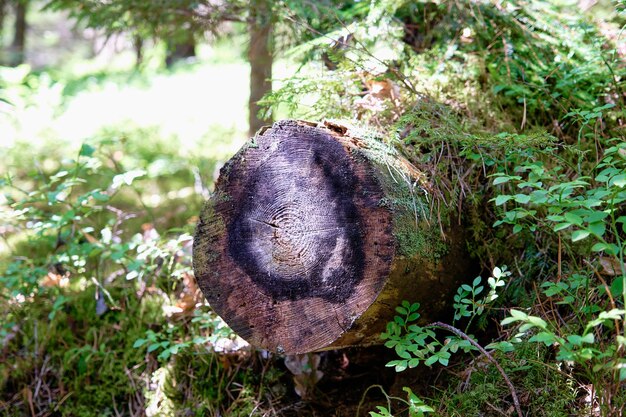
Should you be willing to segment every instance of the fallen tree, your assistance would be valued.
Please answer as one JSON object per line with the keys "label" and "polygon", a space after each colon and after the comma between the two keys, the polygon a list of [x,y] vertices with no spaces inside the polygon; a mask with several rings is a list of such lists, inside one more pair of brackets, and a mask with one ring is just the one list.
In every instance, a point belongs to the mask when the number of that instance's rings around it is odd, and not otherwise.
{"label": "fallen tree", "polygon": [[433,321],[450,303],[454,292],[463,279],[469,277],[470,266],[461,229],[442,225],[433,211],[427,178],[392,148],[370,134],[355,132],[344,126],[328,123],[321,125],[299,121],[283,121],[256,135],[222,168],[214,193],[202,210],[194,241],[193,258],[196,279],[212,308],[242,337],[255,346],[290,354],[378,343],[380,334],[395,314],[395,307],[404,299],[420,302],[424,321]]}

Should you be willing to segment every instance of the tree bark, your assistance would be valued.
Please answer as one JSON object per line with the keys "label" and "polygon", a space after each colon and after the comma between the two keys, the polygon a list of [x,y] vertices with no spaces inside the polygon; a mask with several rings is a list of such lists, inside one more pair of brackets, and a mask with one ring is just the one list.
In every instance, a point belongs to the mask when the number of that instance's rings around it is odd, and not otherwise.
{"label": "tree bark", "polygon": [[25,44],[27,28],[26,15],[27,12],[28,0],[18,0],[15,5],[15,12],[16,16],[15,18],[14,35],[12,43],[10,48],[9,65],[13,66],[17,66],[25,62]]}
{"label": "tree bark", "polygon": [[248,26],[250,41],[248,52],[248,60],[250,64],[250,93],[248,106],[249,112],[249,135],[252,137],[261,128],[272,121],[258,116],[260,108],[258,103],[266,93],[272,92],[272,81],[271,83],[272,72],[273,56],[271,48],[272,36],[272,22],[271,7],[269,1],[265,0],[253,0],[250,7],[250,14]]}
{"label": "tree bark", "polygon": [[143,50],[144,44],[143,37],[139,35],[135,35],[133,38],[133,45],[135,53],[135,66],[136,70],[140,69],[143,63]]}
{"label": "tree bark", "polygon": [[213,309],[241,336],[253,345],[281,353],[293,354],[380,342],[379,336],[395,313],[395,307],[404,299],[421,302],[420,312],[424,321],[435,321],[448,305],[456,289],[469,274],[471,266],[460,229],[449,228],[445,241],[436,220],[431,219],[427,184],[424,175],[384,143],[367,135],[354,134],[347,127],[329,124],[318,126],[305,122],[283,121],[260,133],[237,153],[222,169],[213,195],[203,208],[194,241],[193,260],[197,281]]}
{"label": "tree bark", "polygon": [[[0,0],[0,45],[4,45],[4,24],[6,16],[6,14],[7,0]],[[3,61],[0,56],[0,63],[1,65]]]}

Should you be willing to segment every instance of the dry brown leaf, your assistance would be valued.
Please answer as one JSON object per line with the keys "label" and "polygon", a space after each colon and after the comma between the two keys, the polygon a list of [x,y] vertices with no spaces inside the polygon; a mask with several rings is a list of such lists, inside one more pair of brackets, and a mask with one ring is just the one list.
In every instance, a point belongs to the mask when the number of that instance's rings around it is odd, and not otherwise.
{"label": "dry brown leaf", "polygon": [[320,358],[319,354],[311,353],[306,354],[289,355],[285,357],[285,366],[291,371],[294,376],[295,391],[301,398],[305,399],[310,398],[316,384],[323,376],[323,372],[318,369],[320,362]]}
{"label": "dry brown leaf", "polygon": [[193,275],[189,273],[184,273],[183,280],[184,287],[182,291],[179,295],[179,299],[176,304],[177,310],[172,313],[176,314],[188,314],[193,312],[196,306],[202,299],[202,295]]}
{"label": "dry brown leaf", "polygon": [[159,235],[155,228],[153,224],[149,223],[145,223],[141,225],[143,241],[145,242],[154,241],[158,239]]}
{"label": "dry brown leaf", "polygon": [[94,244],[98,243],[98,239],[97,239],[89,233],[82,231],[82,233],[85,238],[90,244]]}
{"label": "dry brown leaf", "polygon": [[621,275],[621,266],[619,260],[613,257],[599,257],[599,261],[602,268],[600,272],[601,274],[609,276],[614,276]]}
{"label": "dry brown leaf", "polygon": [[69,284],[69,279],[67,275],[63,275],[57,274],[53,272],[48,272],[47,276],[44,276],[40,284],[41,286],[46,287],[55,287],[66,288]]}
{"label": "dry brown leaf", "polygon": [[374,75],[366,72],[361,74],[362,83],[367,90],[366,94],[355,102],[355,107],[375,113],[383,112],[391,108],[397,108],[400,103],[400,89],[391,79],[376,79]]}

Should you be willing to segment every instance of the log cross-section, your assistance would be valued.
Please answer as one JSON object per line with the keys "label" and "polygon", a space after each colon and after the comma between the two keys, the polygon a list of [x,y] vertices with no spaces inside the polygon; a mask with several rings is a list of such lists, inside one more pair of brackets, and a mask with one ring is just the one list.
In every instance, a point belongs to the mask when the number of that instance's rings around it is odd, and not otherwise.
{"label": "log cross-section", "polygon": [[331,125],[318,127],[306,122],[282,121],[255,137],[223,167],[213,195],[202,210],[194,241],[194,269],[199,285],[213,309],[242,337],[254,345],[282,353],[301,353],[356,344],[371,343],[391,316],[396,303],[402,299],[402,289],[412,287],[390,282],[390,276],[406,275],[415,265],[400,261],[407,257],[400,245],[405,239],[399,230],[397,218],[405,206],[413,230],[419,226],[416,200],[411,213],[410,204],[394,203],[393,188],[415,188],[418,178],[398,156],[390,166],[383,158],[372,158],[372,144],[347,134],[344,128]]}

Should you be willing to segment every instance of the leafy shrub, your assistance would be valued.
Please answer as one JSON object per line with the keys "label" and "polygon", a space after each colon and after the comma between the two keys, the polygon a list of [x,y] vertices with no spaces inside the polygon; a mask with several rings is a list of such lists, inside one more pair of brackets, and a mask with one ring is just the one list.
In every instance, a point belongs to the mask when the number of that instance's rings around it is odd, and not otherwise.
{"label": "leafy shrub", "polygon": [[[1,393],[29,392],[28,396],[3,397],[3,414],[21,415],[31,410],[54,412],[69,416],[114,415],[124,407],[142,411],[153,389],[144,382],[160,365],[187,351],[212,355],[214,345],[235,338],[231,330],[204,304],[191,272],[189,225],[160,234],[157,228],[165,228],[172,220],[160,214],[170,210],[166,204],[181,204],[177,196],[170,202],[164,199],[156,209],[147,205],[145,195],[158,189],[158,180],[179,176],[178,171],[164,171],[153,168],[158,160],[141,156],[144,167],[122,156],[131,149],[116,141],[105,140],[92,145],[83,144],[73,157],[29,171],[16,170],[1,180],[5,204],[1,212],[5,243],[10,251],[0,257],[0,342],[2,357],[12,359],[0,361],[0,389]],[[144,223],[151,213],[156,223]],[[194,208],[198,202],[185,202]]]}

